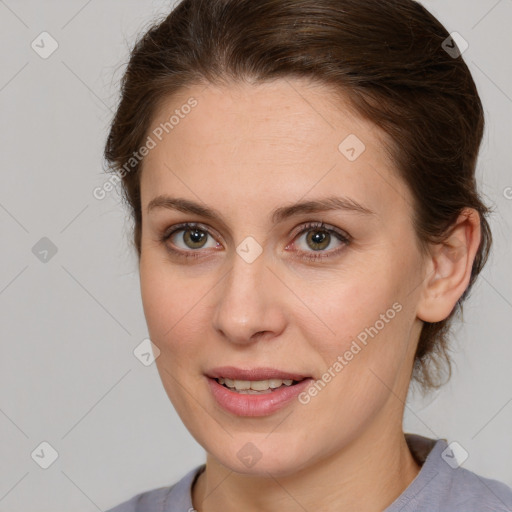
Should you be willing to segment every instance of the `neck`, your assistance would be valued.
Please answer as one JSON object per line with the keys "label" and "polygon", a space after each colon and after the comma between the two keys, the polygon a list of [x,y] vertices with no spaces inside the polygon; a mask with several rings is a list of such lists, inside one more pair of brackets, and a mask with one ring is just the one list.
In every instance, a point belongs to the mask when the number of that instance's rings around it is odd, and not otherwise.
{"label": "neck", "polygon": [[321,509],[326,512],[345,510],[381,511],[391,504],[406,488],[418,474],[421,468],[411,455],[400,424],[391,426],[386,429],[370,428],[341,450],[298,472],[280,478],[245,475],[233,472],[208,455],[205,471],[198,477],[192,491],[193,507],[200,512],[211,512],[221,510],[228,512],[243,510],[249,512],[290,512],[299,509],[310,510]]}

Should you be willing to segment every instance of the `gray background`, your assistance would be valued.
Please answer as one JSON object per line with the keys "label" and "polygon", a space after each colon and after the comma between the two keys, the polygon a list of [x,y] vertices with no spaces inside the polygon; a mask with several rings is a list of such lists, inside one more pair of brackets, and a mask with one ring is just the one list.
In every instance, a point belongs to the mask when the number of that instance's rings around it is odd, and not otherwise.
{"label": "gray background", "polygon": [[[205,459],[204,451],[185,430],[167,398],[154,365],[145,367],[132,353],[147,335],[140,298],[136,260],[128,245],[130,224],[116,192],[99,201],[91,193],[107,179],[102,170],[102,149],[118,92],[117,85],[133,39],[159,13],[168,12],[170,2],[144,0],[0,1],[0,103],[1,121],[0,227],[1,239],[0,298],[2,350],[0,360],[0,511],[102,511],[144,490],[172,483]],[[492,223],[495,239],[493,255],[465,308],[465,323],[454,330],[454,376],[447,386],[424,401],[412,395],[406,407],[405,430],[459,442],[469,454],[464,467],[512,485],[512,389],[510,321],[512,317],[512,188],[511,160],[512,70],[510,26],[512,22],[512,0],[430,0],[423,3],[452,31],[460,32],[470,45],[464,56],[478,85],[487,115],[487,127],[479,164],[479,180],[487,201],[495,207]],[[60,47],[45,60],[30,47],[43,30],[49,32]],[[45,440],[58,452],[58,459],[47,469],[42,469],[30,455]],[[42,262],[31,250],[45,236],[58,248]],[[42,450],[40,461],[50,452]]]}

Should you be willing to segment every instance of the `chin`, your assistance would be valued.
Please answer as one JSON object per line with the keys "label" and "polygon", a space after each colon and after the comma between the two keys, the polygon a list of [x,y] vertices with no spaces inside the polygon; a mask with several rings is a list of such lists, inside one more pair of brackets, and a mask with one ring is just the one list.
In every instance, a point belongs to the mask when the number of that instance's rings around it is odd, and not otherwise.
{"label": "chin", "polygon": [[241,475],[268,477],[286,477],[308,466],[312,461],[302,447],[298,447],[291,443],[287,446],[277,439],[272,442],[268,439],[257,440],[254,436],[240,436],[244,438],[238,440],[233,436],[229,445],[225,446],[223,450],[219,452],[219,444],[215,445],[215,450],[206,450],[209,456],[228,469]]}

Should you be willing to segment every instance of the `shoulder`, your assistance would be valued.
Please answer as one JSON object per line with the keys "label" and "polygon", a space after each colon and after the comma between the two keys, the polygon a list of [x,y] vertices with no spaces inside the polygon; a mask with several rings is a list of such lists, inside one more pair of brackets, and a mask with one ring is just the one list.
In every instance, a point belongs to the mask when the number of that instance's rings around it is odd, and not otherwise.
{"label": "shoulder", "polygon": [[130,499],[120,504],[113,508],[106,511],[107,512],[127,512],[158,511],[163,510],[163,505],[167,497],[176,484],[171,486],[158,488],[137,494]]}
{"label": "shoulder", "polygon": [[451,475],[450,481],[451,485],[450,493],[450,497],[447,503],[451,510],[466,510],[491,511],[512,512],[512,489],[504,483],[493,479],[487,478],[474,472],[461,467],[455,469],[449,468]]}
{"label": "shoulder", "polygon": [[185,512],[189,510],[193,510],[192,503],[191,490],[196,478],[205,468],[205,463],[192,469],[186,474],[176,483],[170,486],[156,488],[136,495],[106,512],[149,512],[176,511]]}
{"label": "shoulder", "polygon": [[457,453],[461,448],[459,444],[455,442],[448,444],[446,440],[440,440],[432,451],[431,458],[432,467],[437,473],[435,477],[436,482],[433,487],[438,489],[442,497],[447,510],[503,511],[512,512],[512,489],[502,482],[485,477],[461,466],[467,455],[464,451],[461,455],[461,460],[459,464]]}
{"label": "shoulder", "polygon": [[512,512],[512,489],[503,482],[488,478],[462,467],[456,452],[458,444],[454,442],[448,444],[446,439],[430,439],[415,435],[406,435],[407,442],[414,456],[419,460],[422,467],[417,477],[394,503],[385,512],[434,512],[485,512],[489,511],[502,512]]}

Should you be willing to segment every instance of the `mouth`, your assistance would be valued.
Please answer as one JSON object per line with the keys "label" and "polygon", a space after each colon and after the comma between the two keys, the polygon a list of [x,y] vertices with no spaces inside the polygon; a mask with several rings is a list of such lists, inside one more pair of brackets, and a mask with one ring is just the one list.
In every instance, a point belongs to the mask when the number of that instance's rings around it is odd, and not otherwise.
{"label": "mouth", "polygon": [[272,368],[261,368],[243,369],[232,367],[223,367],[211,370],[205,374],[211,395],[218,405],[226,411],[239,417],[256,417],[269,416],[284,408],[292,405],[298,397],[314,380],[310,375],[286,372]]}
{"label": "mouth", "polygon": [[305,379],[293,380],[295,379],[277,379],[255,380],[238,380],[220,377],[215,379],[217,383],[234,392],[242,394],[266,394],[274,392],[282,388],[293,386]]}

